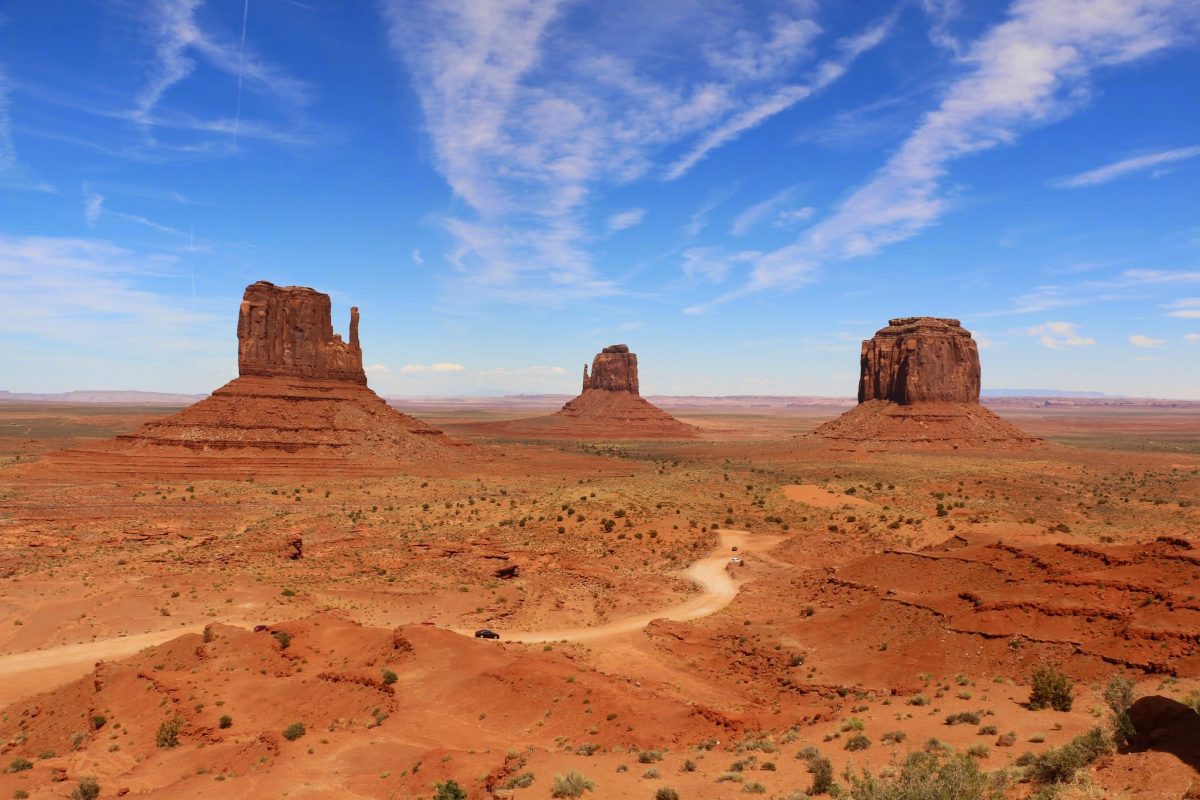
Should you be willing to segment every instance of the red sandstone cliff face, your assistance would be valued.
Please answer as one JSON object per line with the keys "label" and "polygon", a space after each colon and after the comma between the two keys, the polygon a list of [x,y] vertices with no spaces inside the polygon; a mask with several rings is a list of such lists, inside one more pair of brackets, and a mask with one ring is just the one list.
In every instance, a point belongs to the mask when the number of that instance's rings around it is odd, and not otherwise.
{"label": "red sandstone cliff face", "polygon": [[911,317],[890,320],[888,325],[862,344],[858,398],[860,403],[872,400],[886,400],[903,405],[925,402],[949,402],[978,403],[980,391],[980,366],[977,345],[958,320],[929,317]]}
{"label": "red sandstone cliff face", "polygon": [[358,335],[358,309],[352,307],[348,345],[332,330],[330,296],[305,287],[279,287],[264,280],[246,287],[240,309],[237,333],[239,342],[239,375],[244,376],[280,376],[321,380],[335,380],[366,384]]}
{"label": "red sandstone cliff face", "polygon": [[627,345],[619,344],[606,347],[594,357],[590,378],[585,364],[582,390],[597,389],[630,393],[635,395],[639,395],[638,367],[636,354],[631,353]]}

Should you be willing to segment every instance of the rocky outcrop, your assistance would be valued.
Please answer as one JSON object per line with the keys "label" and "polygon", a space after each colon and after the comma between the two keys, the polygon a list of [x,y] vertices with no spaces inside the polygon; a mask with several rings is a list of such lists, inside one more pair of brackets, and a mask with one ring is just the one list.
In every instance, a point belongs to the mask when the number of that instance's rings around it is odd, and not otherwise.
{"label": "rocky outcrop", "polygon": [[979,404],[981,374],[977,343],[958,320],[932,317],[909,317],[889,320],[889,325],[862,343],[857,407],[815,429],[813,436],[831,441],[835,448],[856,450],[923,449],[1013,449],[1042,444]]}
{"label": "rocky outcrop", "polygon": [[356,307],[351,309],[349,344],[332,330],[330,297],[310,288],[293,286],[279,287],[265,280],[247,286],[240,309],[237,332],[239,348],[239,376],[281,376],[322,380],[335,380],[366,384],[358,333],[359,313]]}
{"label": "rocky outcrop", "polygon": [[638,366],[636,354],[631,353],[627,345],[618,344],[605,347],[593,360],[590,378],[585,364],[584,370],[582,391],[593,389],[609,391],[625,392],[635,395],[639,394]]}
{"label": "rocky outcrop", "polygon": [[929,317],[909,317],[890,320],[888,326],[877,331],[874,337],[862,343],[858,397],[860,404],[869,400],[885,400],[904,405],[926,402],[978,402],[980,391],[980,365],[977,344],[958,320]]}

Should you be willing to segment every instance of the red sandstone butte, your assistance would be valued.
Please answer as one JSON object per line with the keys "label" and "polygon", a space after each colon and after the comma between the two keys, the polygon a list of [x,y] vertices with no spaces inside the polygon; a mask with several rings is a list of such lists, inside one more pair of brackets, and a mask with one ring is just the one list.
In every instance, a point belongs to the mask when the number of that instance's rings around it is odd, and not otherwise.
{"label": "red sandstone butte", "polygon": [[831,441],[835,448],[872,449],[926,448],[935,449],[980,448],[1008,449],[1030,447],[1041,443],[979,404],[981,374],[977,343],[958,320],[930,317],[909,317],[889,320],[889,325],[861,344],[858,407],[817,428],[814,435]]}
{"label": "red sandstone butte", "polygon": [[305,287],[279,287],[265,280],[247,286],[240,308],[237,327],[239,376],[271,376],[348,381],[364,385],[367,381],[362,365],[362,354],[358,335],[359,315],[357,306],[351,309],[349,344],[332,330],[330,296]]}
{"label": "red sandstone butte", "polygon": [[862,343],[858,401],[885,400],[905,405],[923,402],[950,402],[977,403],[980,395],[980,365],[977,345],[968,331],[963,328],[958,320],[929,317],[910,317],[889,320],[889,325]]}
{"label": "red sandstone butte", "polygon": [[348,343],[332,330],[329,296],[306,287],[278,286],[262,280],[246,287],[237,325],[239,376],[180,413],[147,423],[137,431],[118,437],[117,447],[87,448],[62,454],[64,465],[107,474],[140,474],[149,470],[170,474],[237,476],[280,469],[296,474],[335,471],[347,474],[393,470],[395,463],[453,459],[457,443],[426,423],[397,411],[367,387],[358,334],[359,311],[352,308]]}
{"label": "red sandstone butte", "polygon": [[642,439],[695,438],[700,430],[678,420],[640,396],[637,356],[624,344],[606,346],[593,360],[590,374],[585,364],[581,393],[553,415],[498,424],[494,429],[505,433],[531,436],[604,439]]}

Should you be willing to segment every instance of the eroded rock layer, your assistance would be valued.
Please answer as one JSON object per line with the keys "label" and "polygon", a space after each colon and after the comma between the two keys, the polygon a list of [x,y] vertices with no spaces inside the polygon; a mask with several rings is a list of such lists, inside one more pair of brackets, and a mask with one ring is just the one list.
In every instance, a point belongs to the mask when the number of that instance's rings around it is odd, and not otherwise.
{"label": "eroded rock layer", "polygon": [[958,320],[932,317],[909,317],[889,320],[889,325],[861,344],[858,406],[815,430],[814,435],[832,441],[837,449],[883,449],[909,448],[951,449],[966,448],[1025,448],[1042,443],[979,404],[981,370],[977,344]]}

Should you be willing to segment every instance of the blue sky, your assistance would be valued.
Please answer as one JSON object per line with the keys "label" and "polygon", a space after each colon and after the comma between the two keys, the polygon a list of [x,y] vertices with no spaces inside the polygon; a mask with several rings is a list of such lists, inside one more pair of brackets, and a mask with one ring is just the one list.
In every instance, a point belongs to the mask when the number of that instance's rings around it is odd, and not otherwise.
{"label": "blue sky", "polygon": [[1200,399],[1200,7],[1192,0],[914,0],[900,3],[764,2],[589,3],[554,0],[155,0],[7,0],[0,16],[0,388],[24,392],[95,388],[207,392],[235,374],[235,321],[241,289],[257,279],[312,286],[333,295],[337,330],[357,304],[372,386],[390,396],[574,391],[582,364],[603,345],[625,341],[639,354],[645,393],[853,395],[859,342],[896,315],[958,316],[980,339],[985,388],[1051,388]]}

